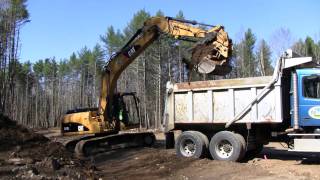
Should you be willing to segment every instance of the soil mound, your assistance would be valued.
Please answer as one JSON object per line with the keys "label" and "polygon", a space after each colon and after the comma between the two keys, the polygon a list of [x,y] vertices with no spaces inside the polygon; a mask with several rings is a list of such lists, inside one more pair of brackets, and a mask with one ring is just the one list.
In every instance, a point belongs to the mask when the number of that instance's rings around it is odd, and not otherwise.
{"label": "soil mound", "polygon": [[14,179],[18,178],[27,179],[91,179],[96,177],[95,168],[92,163],[85,160],[77,159],[71,152],[67,151],[63,145],[57,142],[53,142],[42,135],[38,134],[27,128],[18,124],[0,113],[0,144],[1,142],[0,151],[0,179]]}
{"label": "soil mound", "polygon": [[18,124],[2,114],[0,114],[0,142],[1,146],[0,147],[0,151],[7,150],[9,150],[18,145],[21,146],[25,145],[29,145],[34,142],[41,144],[49,141],[50,140],[41,135],[37,134],[26,128]]}

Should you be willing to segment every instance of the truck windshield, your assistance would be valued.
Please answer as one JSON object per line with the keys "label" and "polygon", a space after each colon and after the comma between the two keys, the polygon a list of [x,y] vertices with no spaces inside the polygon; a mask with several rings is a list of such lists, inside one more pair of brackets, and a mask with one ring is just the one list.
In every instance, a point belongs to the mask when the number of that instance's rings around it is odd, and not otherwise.
{"label": "truck windshield", "polygon": [[303,96],[309,98],[320,98],[320,76],[318,75],[312,75],[303,78],[303,85],[304,87]]}

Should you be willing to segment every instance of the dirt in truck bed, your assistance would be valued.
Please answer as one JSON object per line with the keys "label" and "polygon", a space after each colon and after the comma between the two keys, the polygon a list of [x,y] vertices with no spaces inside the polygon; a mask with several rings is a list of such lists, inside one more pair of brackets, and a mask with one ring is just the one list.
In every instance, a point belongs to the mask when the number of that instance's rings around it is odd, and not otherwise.
{"label": "dirt in truck bed", "polygon": [[117,180],[126,179],[179,179],[183,180],[196,179],[232,179],[236,180],[241,179],[260,179],[264,180],[279,179],[320,179],[320,157],[318,154],[286,152],[281,145],[273,143],[265,147],[263,151],[255,158],[241,163],[216,161],[209,158],[199,159],[181,158],[177,157],[173,149],[164,149],[164,137],[162,133],[157,133],[157,142],[155,146],[151,148],[131,148],[115,150],[103,153],[90,157],[78,159],[71,153],[65,150],[63,146],[55,141],[64,137],[60,137],[57,129],[51,129],[34,132],[17,124],[4,116],[0,115],[0,179],[113,179]]}

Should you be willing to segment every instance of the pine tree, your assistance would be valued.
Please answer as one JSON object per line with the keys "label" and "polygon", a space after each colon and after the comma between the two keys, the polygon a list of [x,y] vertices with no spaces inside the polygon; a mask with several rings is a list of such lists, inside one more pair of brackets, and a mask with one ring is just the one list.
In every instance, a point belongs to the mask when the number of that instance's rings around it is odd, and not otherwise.
{"label": "pine tree", "polygon": [[177,19],[185,19],[182,9],[181,11],[180,9],[176,16]]}
{"label": "pine tree", "polygon": [[259,47],[256,53],[256,59],[258,60],[259,64],[259,68],[260,75],[264,76],[268,75],[272,75],[273,71],[273,68],[271,64],[271,53],[270,48],[267,44],[265,40],[261,40]]}
{"label": "pine tree", "polygon": [[118,51],[123,46],[124,42],[124,37],[120,31],[118,29],[116,33],[113,26],[109,26],[106,33],[104,36],[100,36],[100,40],[102,41],[103,45],[105,48],[106,54],[110,56],[114,53]]}
{"label": "pine tree", "polygon": [[157,11],[155,16],[164,17],[165,16],[163,12],[160,10]]}
{"label": "pine tree", "polygon": [[315,51],[314,53],[316,45],[317,44],[315,44],[313,39],[311,37],[307,36],[305,40],[305,55],[308,56],[315,57]]}
{"label": "pine tree", "polygon": [[317,44],[310,36],[307,36],[305,40],[306,41],[304,41],[300,39],[292,46],[293,51],[303,56],[308,56],[313,57],[313,60],[318,63],[320,62],[320,40]]}
{"label": "pine tree", "polygon": [[136,32],[136,31],[142,27],[144,22],[151,17],[151,15],[143,9],[134,14],[133,18],[131,20],[128,25],[124,30],[125,40],[128,41]]}
{"label": "pine tree", "polygon": [[256,39],[255,35],[253,34],[250,28],[245,32],[243,40],[239,43],[238,48],[238,52],[239,57],[238,61],[240,61],[241,70],[240,73],[240,77],[248,77],[255,76],[256,74],[256,61],[253,50],[255,45]]}

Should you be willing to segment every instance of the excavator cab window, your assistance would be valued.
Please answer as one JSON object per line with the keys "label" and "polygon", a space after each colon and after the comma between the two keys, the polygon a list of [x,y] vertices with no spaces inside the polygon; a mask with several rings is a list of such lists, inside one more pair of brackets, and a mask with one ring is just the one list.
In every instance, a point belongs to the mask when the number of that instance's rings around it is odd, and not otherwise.
{"label": "excavator cab window", "polygon": [[140,123],[139,109],[138,107],[139,101],[137,97],[136,98],[135,93],[122,93],[115,95],[114,111],[114,115],[113,116],[117,118],[121,123],[127,127],[125,128],[130,128],[139,127]]}

